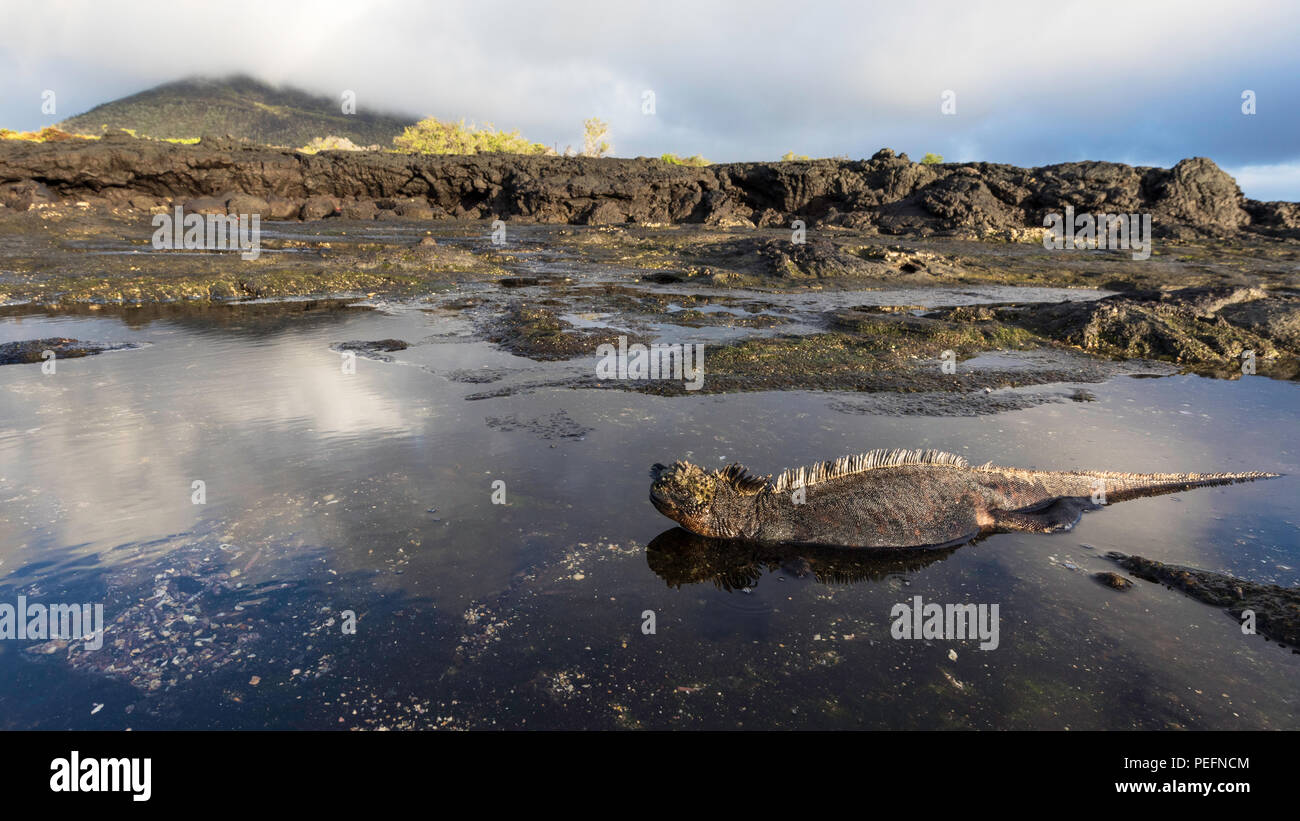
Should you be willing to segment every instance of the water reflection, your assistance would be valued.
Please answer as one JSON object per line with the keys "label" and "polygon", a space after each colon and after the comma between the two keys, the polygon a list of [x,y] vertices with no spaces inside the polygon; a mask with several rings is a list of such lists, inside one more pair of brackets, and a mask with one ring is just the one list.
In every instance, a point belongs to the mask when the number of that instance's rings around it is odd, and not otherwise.
{"label": "water reflection", "polygon": [[646,548],[647,566],[673,588],[708,582],[725,591],[741,591],[755,586],[764,575],[780,571],[795,577],[810,576],[823,584],[841,584],[880,581],[917,571],[950,556],[958,547],[917,550],[840,550],[810,546],[765,544],[708,538],[675,527],[660,533]]}

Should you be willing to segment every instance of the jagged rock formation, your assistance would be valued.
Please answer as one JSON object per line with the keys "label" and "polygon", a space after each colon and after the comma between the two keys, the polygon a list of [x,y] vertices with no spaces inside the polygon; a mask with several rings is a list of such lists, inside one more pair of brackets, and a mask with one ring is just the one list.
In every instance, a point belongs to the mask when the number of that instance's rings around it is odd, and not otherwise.
{"label": "jagged rock formation", "polygon": [[1155,359],[1240,372],[1244,353],[1260,360],[1259,371],[1289,377],[1295,373],[1295,352],[1300,349],[1300,294],[1285,288],[1266,291],[1253,287],[1196,287],[1162,291],[1133,291],[1089,302],[1005,308],[993,312],[999,318],[1056,340],[1096,353],[1126,358]]}
{"label": "jagged rock formation", "polygon": [[421,156],[381,152],[325,152],[309,155],[220,139],[185,145],[134,139],[121,133],[99,140],[39,144],[13,140],[0,142],[0,203],[13,210],[66,200],[143,210],[195,201],[204,208],[260,211],[270,218],[323,218],[334,214],[361,220],[389,215],[425,219],[517,219],[544,223],[623,224],[787,225],[796,217],[812,225],[835,225],[890,234],[951,234],[1019,237],[1068,205],[1080,213],[1152,213],[1155,233],[1159,237],[1232,236],[1244,233],[1300,237],[1300,206],[1294,203],[1264,203],[1245,199],[1234,181],[1208,159],[1193,157],[1167,170],[1102,162],[1068,163],[1031,169],[989,163],[922,165],[883,150],[869,160],[722,164],[703,167],[672,165],[655,159],[606,159],[505,155]]}

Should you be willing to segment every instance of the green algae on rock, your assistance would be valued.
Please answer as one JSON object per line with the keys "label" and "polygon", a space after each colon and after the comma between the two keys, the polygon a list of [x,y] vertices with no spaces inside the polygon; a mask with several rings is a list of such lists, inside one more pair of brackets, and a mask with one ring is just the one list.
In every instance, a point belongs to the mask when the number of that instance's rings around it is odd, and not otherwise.
{"label": "green algae on rock", "polygon": [[[583,330],[575,328],[572,323],[560,318],[550,308],[522,303],[516,303],[508,307],[504,315],[493,324],[489,339],[516,354],[537,360],[554,360],[569,359],[586,354],[593,355],[600,344],[617,344],[619,333],[609,330]],[[639,338],[629,338],[631,343]]]}
{"label": "green algae on rock", "polygon": [[1243,359],[1248,359],[1260,371],[1291,377],[1296,371],[1295,360],[1300,354],[1296,329],[1300,321],[1300,295],[1285,292],[1273,295],[1258,288],[1196,288],[1169,291],[1124,293],[1088,303],[1065,303],[1005,308],[997,312],[1000,318],[1061,342],[1100,354],[1123,358],[1154,358],[1227,375],[1243,372]]}

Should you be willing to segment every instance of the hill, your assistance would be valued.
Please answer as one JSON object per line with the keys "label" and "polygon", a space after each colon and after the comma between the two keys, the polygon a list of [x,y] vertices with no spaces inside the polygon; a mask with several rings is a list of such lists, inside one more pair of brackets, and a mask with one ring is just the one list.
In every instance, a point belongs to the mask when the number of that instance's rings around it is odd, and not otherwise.
{"label": "hill", "polygon": [[191,78],[165,84],[101,105],[64,121],[58,127],[73,133],[100,134],[105,130],[129,129],[141,136],[160,138],[186,138],[229,135],[262,144],[299,147],[326,135],[345,137],[360,146],[376,144],[386,148],[415,119],[369,112],[358,106],[355,114],[342,114],[342,99],[318,96],[292,88],[277,88],[244,75],[221,79]]}

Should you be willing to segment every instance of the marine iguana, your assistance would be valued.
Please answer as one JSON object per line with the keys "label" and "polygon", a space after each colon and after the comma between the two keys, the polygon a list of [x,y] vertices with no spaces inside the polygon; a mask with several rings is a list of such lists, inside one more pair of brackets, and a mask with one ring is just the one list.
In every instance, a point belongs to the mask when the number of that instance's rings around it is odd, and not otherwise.
{"label": "marine iguana", "polygon": [[938,450],[877,450],[782,472],[775,478],[753,476],[739,463],[713,472],[686,462],[652,466],[650,498],[656,509],[691,532],[708,537],[762,542],[869,548],[914,548],[946,546],[996,531],[1057,532],[1071,529],[1084,511],[1111,502],[1205,486],[1275,477],[1274,473],[1131,473],[1092,471],[1055,472],[986,465],[972,467],[964,457]]}

